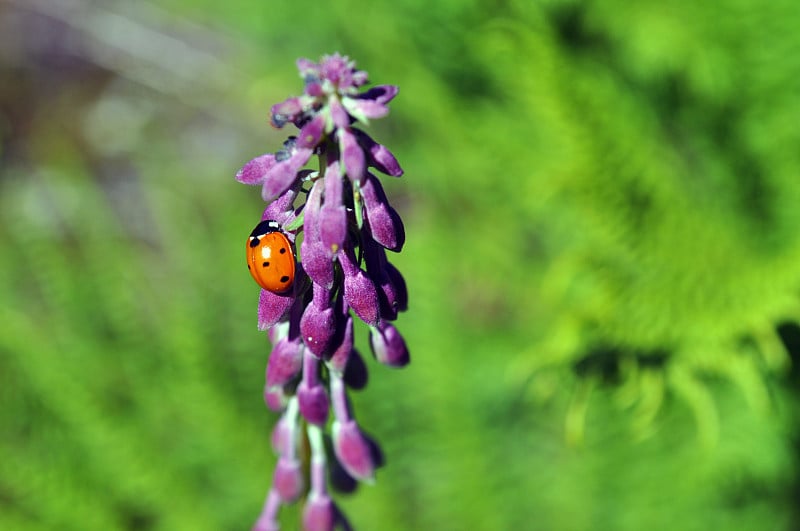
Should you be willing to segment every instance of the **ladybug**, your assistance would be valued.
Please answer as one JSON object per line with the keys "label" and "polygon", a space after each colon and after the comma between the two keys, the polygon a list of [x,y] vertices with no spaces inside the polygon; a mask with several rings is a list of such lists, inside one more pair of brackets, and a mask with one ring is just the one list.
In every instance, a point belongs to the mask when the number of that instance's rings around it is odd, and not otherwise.
{"label": "ladybug", "polygon": [[295,276],[295,257],[290,240],[284,233],[280,231],[278,223],[273,220],[263,220],[255,228],[249,237],[247,244],[247,262],[250,273],[254,279],[262,288],[276,294],[281,294],[286,292],[292,287]]}

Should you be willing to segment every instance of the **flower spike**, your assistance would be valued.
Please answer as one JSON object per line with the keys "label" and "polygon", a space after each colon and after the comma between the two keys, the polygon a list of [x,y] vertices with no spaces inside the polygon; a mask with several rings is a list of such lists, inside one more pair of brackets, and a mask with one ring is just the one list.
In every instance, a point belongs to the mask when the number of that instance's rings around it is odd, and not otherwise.
{"label": "flower spike", "polygon": [[[405,311],[409,299],[403,275],[386,258],[386,250],[400,252],[405,241],[405,228],[378,179],[370,169],[396,178],[404,173],[390,149],[380,144],[360,128],[389,114],[389,104],[399,92],[395,85],[379,85],[367,89],[368,73],[357,69],[353,60],[339,53],[323,56],[319,62],[298,58],[297,65],[303,84],[303,94],[290,97],[270,108],[270,124],[278,129],[292,126],[297,129],[276,152],[258,155],[236,173],[236,181],[259,187],[266,206],[257,227],[248,241],[248,263],[264,275],[256,279],[261,285],[257,315],[259,329],[266,330],[273,345],[265,371],[264,400],[268,408],[282,414],[272,433],[272,445],[278,455],[273,481],[253,530],[277,531],[280,506],[293,503],[305,495],[301,525],[306,531],[329,531],[336,527],[352,529],[328,492],[328,475],[338,478],[332,485],[342,487],[344,477],[353,489],[357,481],[373,483],[376,469],[383,463],[377,445],[355,420],[347,393],[367,385],[367,366],[356,348],[354,322],[357,317],[369,326],[369,345],[379,363],[399,368],[410,361],[406,344],[395,325],[399,313]],[[282,283],[259,282],[273,274]],[[330,450],[326,449],[326,438],[330,439]]]}

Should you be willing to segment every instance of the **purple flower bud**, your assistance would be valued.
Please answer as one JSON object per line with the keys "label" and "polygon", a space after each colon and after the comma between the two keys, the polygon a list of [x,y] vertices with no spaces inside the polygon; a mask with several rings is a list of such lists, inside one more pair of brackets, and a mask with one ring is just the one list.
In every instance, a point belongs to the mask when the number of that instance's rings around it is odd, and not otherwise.
{"label": "purple flower bud", "polygon": [[344,373],[350,356],[353,349],[353,319],[348,315],[344,329],[342,341],[338,347],[336,347],[328,361],[328,365],[330,369],[339,373],[340,375]]}
{"label": "purple flower bud", "polygon": [[268,329],[280,321],[288,312],[292,306],[295,298],[292,292],[285,294],[277,294],[261,289],[259,298],[258,317],[258,330],[264,330]]}
{"label": "purple flower bud", "polygon": [[343,104],[349,114],[364,124],[370,119],[377,119],[383,117],[388,114],[389,110],[385,105],[374,100],[369,99],[345,98]]}
{"label": "purple flower bud", "polygon": [[397,291],[388,274],[386,268],[387,261],[384,248],[372,241],[367,230],[367,234],[364,238],[365,258],[368,274],[376,286],[380,307],[381,319],[393,320],[397,318],[399,304]]}
{"label": "purple flower bud", "polygon": [[298,58],[296,61],[296,65],[302,77],[306,77],[306,75],[311,74],[318,75],[319,71],[318,65],[309,59],[305,58]]}
{"label": "purple flower bud", "polygon": [[275,155],[271,153],[267,153],[251,160],[236,173],[236,180],[245,184],[252,185],[262,184],[265,179],[265,175],[270,168],[276,163],[275,159]]}
{"label": "purple flower bud", "polygon": [[266,384],[268,388],[281,387],[295,379],[300,373],[302,367],[303,355],[303,346],[298,338],[290,340],[288,337],[279,341],[273,348],[270,354],[266,372]]}
{"label": "purple flower bud", "polygon": [[368,372],[367,367],[363,359],[358,350],[353,349],[348,360],[344,374],[343,379],[347,386],[356,390],[360,390],[366,387],[368,380]]}
{"label": "purple flower bud", "polygon": [[396,308],[398,312],[406,311],[408,307],[408,294],[405,281],[402,275],[394,265],[387,261],[384,266],[384,268],[394,288]]}
{"label": "purple flower bud", "polygon": [[[288,189],[276,199],[267,205],[262,215],[262,220],[275,220],[281,225],[286,224],[289,219],[294,216],[294,209],[293,205],[300,185],[300,180],[298,179],[293,186]],[[309,172],[305,170],[299,173],[298,177]]]}
{"label": "purple flower bud", "polygon": [[330,299],[331,295],[327,289],[317,284],[313,284],[313,302],[307,306],[300,320],[300,329],[303,341],[310,352],[319,357],[326,354],[336,333],[337,325],[336,315]]}
{"label": "purple flower bud", "polygon": [[273,450],[277,453],[281,455],[289,454],[293,443],[293,428],[285,415],[274,425],[271,435],[271,442]]}
{"label": "purple flower bud", "polygon": [[325,194],[324,203],[321,208],[319,214],[320,240],[331,258],[335,256],[341,248],[347,235],[347,212],[343,203],[343,182],[339,172],[338,162],[334,161],[328,166],[324,180]]}
{"label": "purple flower bud", "polygon": [[312,97],[317,98],[324,96],[325,92],[323,87],[318,78],[312,77],[306,78],[304,89],[305,94]]}
{"label": "purple flower bud", "polygon": [[271,124],[276,128],[281,128],[290,121],[295,123],[303,113],[305,106],[309,103],[302,97],[291,97],[286,100],[271,107]]}
{"label": "purple flower bud", "polygon": [[283,387],[273,387],[265,386],[264,393],[264,399],[265,403],[270,410],[277,412],[283,411],[288,403],[289,398],[284,391]]}
{"label": "purple flower bud", "polygon": [[371,325],[377,324],[379,317],[379,305],[377,292],[375,286],[368,276],[355,264],[352,250],[348,249],[338,255],[344,275],[344,300],[362,321]]}
{"label": "purple flower bud", "polygon": [[340,130],[349,128],[350,124],[350,117],[346,110],[337,97],[331,97],[328,101],[329,112],[334,125]]}
{"label": "purple flower bud", "polygon": [[307,350],[303,359],[303,378],[297,389],[297,394],[299,409],[304,418],[311,424],[322,425],[326,422],[329,408],[329,400],[325,388],[320,384],[318,376],[319,366],[319,360]]}
{"label": "purple flower bud", "polygon": [[295,145],[291,148],[288,158],[282,159],[283,155],[279,152],[276,156],[277,163],[268,168],[264,177],[264,184],[262,190],[262,197],[266,202],[270,202],[280,195],[293,185],[298,180],[297,175],[299,171],[308,161],[313,151],[311,148],[299,147]]}
{"label": "purple flower bud", "polygon": [[334,276],[334,266],[329,255],[328,249],[320,242],[308,242],[305,238],[301,245],[302,259],[303,266],[306,273],[314,282],[328,289],[333,288]]}
{"label": "purple flower bud", "polygon": [[352,131],[355,135],[359,143],[367,156],[369,166],[376,168],[378,171],[391,176],[398,177],[402,175],[403,171],[396,159],[389,149],[383,145],[376,142],[367,134],[359,129],[353,128]]}
{"label": "purple flower bud", "polygon": [[365,175],[365,160],[364,153],[361,147],[358,143],[353,133],[347,128],[339,128],[338,133],[338,140],[341,158],[347,174],[351,181],[356,182],[363,182]]}
{"label": "purple flower bud", "polygon": [[323,494],[311,493],[305,506],[303,512],[303,529],[306,531],[333,531],[337,512],[334,504],[327,494]]}
{"label": "purple flower bud", "polygon": [[366,212],[373,238],[377,242],[384,247],[396,252],[400,251],[404,243],[405,235],[403,223],[396,211],[390,206],[379,180],[373,175],[368,173],[367,178],[362,185],[361,190]]}
{"label": "purple flower bud", "polygon": [[273,479],[273,487],[276,491],[284,503],[292,503],[298,499],[302,493],[304,485],[301,464],[298,460],[285,457],[280,457],[274,472]]}
{"label": "purple flower bud", "polygon": [[304,216],[304,236],[301,246],[301,256],[303,268],[308,276],[317,284],[327,289],[332,289],[334,278],[334,266],[327,250],[321,240],[320,219],[321,199],[323,183],[316,181],[308,195]]}
{"label": "purple flower bud", "polygon": [[370,344],[373,352],[377,360],[386,365],[394,367],[401,367],[407,365],[410,361],[409,353],[404,340],[397,329],[391,324],[382,319],[378,325],[370,328]]}
{"label": "purple flower bud", "polygon": [[353,419],[342,422],[335,420],[332,426],[333,449],[339,462],[350,475],[361,481],[372,482],[374,477],[375,464],[371,447],[359,429],[357,424]]}
{"label": "purple flower bud", "polygon": [[392,85],[378,85],[354,97],[360,99],[373,100],[378,103],[385,104],[392,100],[399,92],[399,87]]}
{"label": "purple flower bud", "polygon": [[297,394],[300,412],[309,423],[323,426],[327,420],[329,409],[329,400],[325,388],[321,385],[310,387],[302,380],[297,389]]}
{"label": "purple flower bud", "polygon": [[326,119],[325,115],[317,114],[306,124],[302,128],[298,136],[296,145],[300,148],[315,148],[324,134]]}
{"label": "purple flower bud", "polygon": [[352,71],[354,66],[354,62],[350,61],[348,57],[335,53],[335,54],[323,56],[319,66],[320,73],[321,77],[338,86],[349,86],[352,82]]}

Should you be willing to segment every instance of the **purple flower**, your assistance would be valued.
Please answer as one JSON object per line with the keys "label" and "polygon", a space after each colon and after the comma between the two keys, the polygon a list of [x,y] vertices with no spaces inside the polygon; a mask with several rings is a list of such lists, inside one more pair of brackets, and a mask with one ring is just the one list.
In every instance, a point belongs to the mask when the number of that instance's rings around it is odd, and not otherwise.
{"label": "purple flower", "polygon": [[374,475],[375,465],[371,447],[361,432],[357,424],[353,419],[344,422],[334,421],[332,428],[334,450],[340,463],[349,474],[359,480],[366,481],[370,483],[374,481]]}
{"label": "purple flower", "polygon": [[307,350],[304,357],[303,370],[303,378],[297,389],[297,395],[300,413],[310,424],[323,425],[326,421],[328,416],[329,406],[329,402],[327,393],[325,389],[318,379],[318,359]]}
{"label": "purple flower", "polygon": [[300,373],[302,365],[304,346],[298,337],[292,340],[287,337],[277,342],[274,347],[270,356],[266,373],[266,387],[271,388],[282,387],[297,377]]}
{"label": "purple flower", "polygon": [[370,166],[387,175],[398,177],[402,175],[403,171],[396,159],[389,149],[373,140],[369,135],[357,129],[352,129],[359,143],[359,144],[366,154],[369,165]]}
{"label": "purple flower", "polygon": [[331,299],[331,293],[326,288],[315,283],[313,287],[313,298],[311,302],[305,309],[300,321],[300,329],[303,340],[308,350],[316,356],[320,357],[327,352],[336,333],[336,317]]}
{"label": "purple flower", "polygon": [[343,181],[340,175],[338,162],[334,161],[328,167],[324,183],[324,202],[319,213],[319,227],[320,239],[329,258],[334,258],[343,245],[347,235],[347,213],[343,198]]}
{"label": "purple flower", "polygon": [[402,249],[405,238],[404,226],[398,214],[389,204],[383,188],[377,178],[369,173],[361,189],[367,217],[369,221],[373,239],[387,249],[398,252]]}
{"label": "purple flower", "polygon": [[334,280],[334,264],[330,255],[330,249],[326,249],[321,237],[320,220],[320,214],[323,183],[316,181],[309,192],[304,212],[304,238],[301,246],[302,264],[309,277],[317,284],[327,289],[332,289]]}
{"label": "purple flower", "polygon": [[297,500],[302,493],[304,482],[301,467],[301,463],[296,459],[281,457],[278,462],[273,477],[273,485],[276,491],[279,495],[283,503],[291,503]]}
{"label": "purple flower", "polygon": [[377,291],[374,284],[367,274],[355,264],[355,256],[352,250],[348,248],[338,257],[344,276],[343,287],[345,301],[361,320],[368,324],[376,324],[380,316]]}
{"label": "purple flower", "polygon": [[[379,179],[367,169],[397,177],[404,173],[392,152],[359,128],[388,114],[388,104],[399,92],[395,85],[380,85],[364,90],[368,77],[347,57],[337,54],[324,56],[318,63],[303,58],[296,61],[304,85],[302,95],[290,97],[271,108],[271,124],[278,129],[291,125],[297,129],[276,152],[260,155],[243,166],[235,178],[246,185],[259,185],[266,204],[261,220],[276,220],[278,228],[299,248],[293,286],[288,293],[259,292],[258,327],[267,331],[273,346],[266,369],[264,400],[268,407],[283,414],[273,431],[272,444],[279,456],[264,508],[254,528],[259,531],[278,529],[277,515],[281,505],[294,502],[310,486],[302,515],[304,530],[326,530],[348,525],[327,492],[327,456],[323,439],[331,409],[334,419],[330,426],[335,471],[344,470],[349,481],[372,481],[381,460],[376,444],[365,435],[352,413],[347,392],[367,385],[367,370],[363,359],[355,348],[354,315],[370,326],[369,343],[376,358],[383,364],[402,367],[410,360],[405,342],[392,322],[407,308],[408,294],[403,276],[387,259],[386,250],[400,252],[405,240],[405,229],[397,211],[391,206]],[[310,466],[306,472],[297,456],[301,428],[306,431],[311,450]]]}
{"label": "purple flower", "polygon": [[341,375],[346,370],[347,364],[353,351],[353,319],[348,315],[342,337],[342,341],[335,349],[330,357],[328,364],[330,369],[337,372]]}
{"label": "purple flower", "polygon": [[303,524],[304,531],[333,531],[336,518],[336,509],[332,501],[328,495],[311,495],[305,505],[302,518]]}
{"label": "purple flower", "polygon": [[410,360],[408,351],[404,340],[397,329],[391,324],[381,319],[378,325],[370,328],[370,344],[373,352],[377,360],[386,365],[397,367],[401,367],[407,365]]}

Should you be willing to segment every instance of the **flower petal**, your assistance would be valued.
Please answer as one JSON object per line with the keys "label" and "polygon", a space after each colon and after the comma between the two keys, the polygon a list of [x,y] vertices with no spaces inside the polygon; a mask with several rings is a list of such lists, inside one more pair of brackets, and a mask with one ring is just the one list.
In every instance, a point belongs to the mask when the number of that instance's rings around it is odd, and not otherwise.
{"label": "flower petal", "polygon": [[392,281],[388,274],[385,266],[387,262],[384,248],[373,241],[368,237],[364,238],[365,260],[368,274],[377,288],[377,292],[380,306],[380,315],[382,319],[393,320],[397,318],[399,304],[398,299],[398,294]]}
{"label": "flower petal", "polygon": [[253,159],[238,171],[235,177],[238,182],[250,185],[257,185],[265,181],[267,171],[276,164],[275,155],[271,153],[267,153]]}
{"label": "flower petal", "polygon": [[378,171],[391,176],[398,177],[402,175],[403,171],[396,159],[389,149],[373,140],[367,133],[355,128],[350,129],[356,136],[360,145],[361,145],[367,156],[369,166],[376,168]]}
{"label": "flower petal", "polygon": [[397,311],[400,312],[406,311],[408,307],[408,294],[405,280],[399,270],[394,265],[387,261],[384,267],[386,272],[390,279],[394,288],[395,294],[395,302],[397,306]]}
{"label": "flower petal", "polygon": [[388,107],[373,100],[366,99],[344,98],[343,103],[349,114],[362,123],[367,123],[369,119],[377,119],[386,116],[389,112]]}
{"label": "flower petal", "polygon": [[281,128],[287,123],[296,121],[304,111],[304,105],[305,103],[301,97],[292,97],[280,103],[273,105],[271,109],[271,117],[270,121],[274,128]]}
{"label": "flower petal", "polygon": [[361,481],[372,482],[374,479],[375,463],[371,446],[362,434],[354,420],[349,420],[341,422],[337,418],[332,425],[332,435],[334,452],[338,460],[348,474]]}
{"label": "flower petal", "polygon": [[374,175],[368,174],[366,179],[362,186],[361,191],[365,206],[366,213],[374,240],[387,249],[397,252],[401,251],[405,238],[404,227],[401,218],[390,205],[380,182]]}
{"label": "flower petal", "polygon": [[289,311],[293,303],[295,298],[293,293],[285,294],[276,294],[262,289],[259,296],[258,317],[258,330],[267,330],[281,320]]}
{"label": "flower petal", "polygon": [[324,202],[321,208],[319,220],[321,241],[328,252],[332,259],[341,248],[347,235],[347,212],[343,202],[343,182],[339,172],[338,161],[333,161],[328,167],[324,180],[325,184],[325,195]]}
{"label": "flower petal", "polygon": [[312,119],[301,128],[295,145],[299,148],[307,148],[312,149],[318,145],[325,131],[326,116],[320,113],[315,115]]}
{"label": "flower petal", "polygon": [[[320,307],[315,303],[311,303],[306,308],[300,320],[300,329],[303,341],[309,351],[318,357],[325,355],[331,346],[331,342],[336,333],[336,317],[333,307]],[[325,289],[314,283],[314,294],[316,298],[318,292],[317,288]]]}
{"label": "flower petal", "polygon": [[283,503],[292,503],[298,499],[302,493],[304,485],[301,463],[296,459],[291,459],[286,457],[282,457],[278,460],[273,477],[273,486],[279,495]]}
{"label": "flower petal", "polygon": [[332,289],[334,278],[334,266],[331,258],[321,240],[320,229],[320,212],[322,191],[324,184],[317,180],[308,195],[305,209],[303,230],[304,236],[301,246],[301,261],[306,274],[317,284],[327,289]]}
{"label": "flower petal", "polygon": [[350,124],[350,117],[346,110],[337,97],[331,97],[328,101],[329,110],[331,118],[335,126],[340,129],[348,128]]}
{"label": "flower petal", "polygon": [[329,409],[329,399],[324,387],[322,385],[308,386],[305,381],[301,381],[297,389],[297,394],[300,412],[307,422],[321,426],[327,421]]}
{"label": "flower petal", "polygon": [[300,180],[296,180],[294,184],[268,205],[262,213],[262,220],[276,220],[282,227],[289,219],[294,217],[294,209],[293,205],[300,186]]}
{"label": "flower petal", "polygon": [[356,96],[357,98],[367,100],[374,100],[376,103],[385,104],[392,100],[399,92],[399,87],[394,85],[378,85]]}
{"label": "flower petal", "polygon": [[338,141],[341,155],[340,156],[346,172],[351,181],[356,182],[363,182],[365,175],[365,160],[364,153],[356,138],[348,128],[344,129],[340,128],[338,131]]}
{"label": "flower petal", "polygon": [[275,345],[272,350],[269,357],[266,373],[266,385],[271,388],[283,386],[298,377],[301,371],[303,355],[303,347],[299,339],[291,340],[284,338]]}
{"label": "flower petal", "polygon": [[287,406],[289,399],[284,390],[283,387],[269,387],[265,386],[264,391],[264,399],[265,403],[270,410],[277,412],[283,411]]}
{"label": "flower petal", "polygon": [[344,273],[344,300],[360,319],[371,326],[377,324],[380,314],[377,292],[375,286],[365,272],[355,265],[352,249],[339,254],[338,258]]}
{"label": "flower petal", "polygon": [[297,175],[299,170],[307,163],[314,150],[308,148],[296,147],[289,158],[271,166],[267,171],[264,177],[264,182],[262,190],[262,198],[267,202],[271,202],[288,189],[298,180]]}
{"label": "flower petal", "polygon": [[334,504],[330,498],[325,494],[319,494],[312,492],[309,497],[304,507],[302,519],[303,523],[303,529],[306,531],[333,531],[337,512]]}
{"label": "flower petal", "polygon": [[341,375],[344,374],[348,361],[353,350],[354,341],[353,338],[353,321],[352,317],[348,315],[345,325],[341,343],[336,347],[328,361],[328,365],[329,369],[335,371]]}
{"label": "flower petal", "polygon": [[371,327],[370,332],[370,344],[373,352],[377,360],[386,365],[394,367],[402,367],[408,364],[410,361],[409,353],[405,341],[396,328],[391,324],[385,321],[381,320],[377,327]]}

